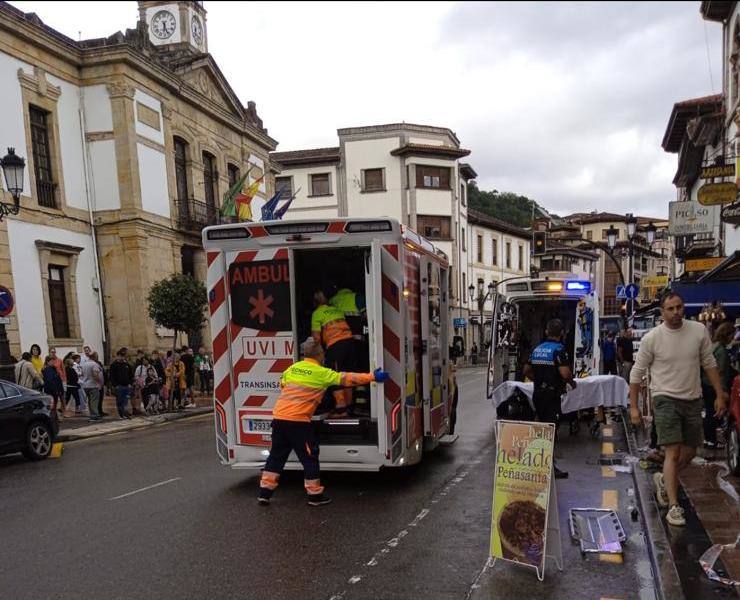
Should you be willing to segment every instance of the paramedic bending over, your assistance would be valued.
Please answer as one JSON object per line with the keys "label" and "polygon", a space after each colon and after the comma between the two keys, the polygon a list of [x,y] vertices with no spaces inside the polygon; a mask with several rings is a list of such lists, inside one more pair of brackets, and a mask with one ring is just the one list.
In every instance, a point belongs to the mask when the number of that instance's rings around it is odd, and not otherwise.
{"label": "paramedic bending over", "polygon": [[[314,340],[326,348],[326,366],[337,371],[354,371],[359,370],[357,363],[359,358],[356,349],[352,332],[347,322],[343,311],[329,304],[326,296],[323,290],[319,290],[314,293],[314,303],[316,307],[311,318],[311,331]],[[332,393],[337,407],[329,417],[341,417],[346,416],[352,397],[352,391],[348,389],[339,389]]]}
{"label": "paramedic bending over", "polygon": [[261,476],[258,503],[266,506],[278,484],[278,479],[292,450],[304,466],[304,484],[308,497],[308,504],[312,506],[327,504],[331,501],[324,493],[324,488],[320,483],[319,446],[311,422],[311,418],[323,397],[325,390],[331,386],[351,386],[366,385],[373,381],[380,383],[388,379],[388,373],[378,368],[372,373],[340,373],[322,366],[324,355],[322,345],[309,337],[301,346],[304,359],[293,364],[281,376],[281,392],[273,410],[271,449]]}

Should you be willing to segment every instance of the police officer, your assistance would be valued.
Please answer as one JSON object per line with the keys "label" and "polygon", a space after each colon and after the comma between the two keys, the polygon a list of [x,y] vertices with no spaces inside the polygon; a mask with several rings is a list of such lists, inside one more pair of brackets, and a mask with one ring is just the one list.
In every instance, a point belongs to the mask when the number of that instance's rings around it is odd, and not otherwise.
{"label": "police officer", "polygon": [[[330,305],[323,290],[319,290],[314,293],[314,303],[316,307],[311,318],[311,331],[314,340],[326,347],[326,365],[330,368],[337,371],[354,371],[359,370],[356,366],[358,358],[352,332],[345,318],[343,311]],[[337,417],[346,416],[352,397],[352,392],[348,389],[341,389],[333,393],[336,405],[334,413],[330,416]]]}
{"label": "police officer", "polygon": [[[546,340],[540,344],[533,350],[528,363],[524,366],[524,374],[534,382],[533,402],[538,420],[542,422],[558,424],[561,413],[560,397],[566,390],[566,383],[575,389],[576,385],[569,363],[569,359],[565,347],[562,343],[564,324],[558,319],[551,319],[546,326]],[[569,474],[554,466],[555,478],[566,478]]]}
{"label": "police officer", "polygon": [[304,486],[308,495],[308,505],[315,506],[327,504],[332,500],[325,495],[320,481],[319,448],[310,420],[329,386],[351,387],[368,384],[373,381],[380,383],[388,379],[388,373],[378,368],[372,373],[356,373],[338,372],[322,366],[324,355],[322,345],[310,337],[300,346],[305,359],[292,364],[281,376],[281,392],[273,410],[271,449],[261,476],[258,503],[266,506],[278,484],[278,480],[291,451],[295,451],[304,468]]}

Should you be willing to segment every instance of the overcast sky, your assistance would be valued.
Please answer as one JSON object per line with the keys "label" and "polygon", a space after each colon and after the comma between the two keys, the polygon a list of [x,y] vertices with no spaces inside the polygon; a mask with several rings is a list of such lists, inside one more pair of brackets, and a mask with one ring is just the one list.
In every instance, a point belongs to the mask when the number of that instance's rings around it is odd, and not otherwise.
{"label": "overcast sky", "polygon": [[[284,150],[337,145],[337,128],[404,121],[446,127],[456,132],[478,175],[479,188],[515,192],[535,198],[544,207],[559,214],[596,209],[664,217],[676,191],[672,183],[677,155],[665,154],[660,145],[674,102],[721,91],[721,25],[701,20],[698,2],[562,2],[276,3],[207,1],[209,50],[244,104],[253,99],[266,127]],[[43,21],[74,39],[100,37],[134,26],[138,17],[137,2],[14,2],[20,10],[37,12]]]}

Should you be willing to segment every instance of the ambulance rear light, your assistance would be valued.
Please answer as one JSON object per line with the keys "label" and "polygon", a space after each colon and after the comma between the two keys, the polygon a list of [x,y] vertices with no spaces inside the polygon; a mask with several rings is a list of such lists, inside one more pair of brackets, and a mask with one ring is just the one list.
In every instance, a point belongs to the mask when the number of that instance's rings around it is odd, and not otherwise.
{"label": "ambulance rear light", "polygon": [[535,281],[531,283],[531,287],[532,291],[547,292],[558,292],[563,291],[564,287],[563,282],[558,280],[545,280],[543,281]]}
{"label": "ambulance rear light", "polygon": [[372,232],[375,231],[392,231],[392,224],[388,221],[369,221],[365,222],[351,222],[346,225],[345,230],[348,233]]}
{"label": "ambulance rear light", "polygon": [[528,282],[519,282],[515,283],[507,284],[507,292],[528,291]]}
{"label": "ambulance rear light", "polygon": [[246,239],[252,236],[246,227],[239,227],[237,228],[232,228],[214,229],[207,231],[207,239],[212,240]]}
{"label": "ambulance rear light", "polygon": [[590,287],[590,282],[586,281],[567,281],[566,284],[566,291],[578,291],[586,293],[590,291],[591,285]]}
{"label": "ambulance rear light", "polygon": [[547,285],[547,291],[562,291],[563,287],[563,286],[562,282],[549,282]]}
{"label": "ambulance rear light", "polygon": [[328,227],[328,223],[297,223],[293,224],[287,223],[286,224],[268,225],[264,226],[269,235],[286,235],[310,233],[323,233],[327,231]]}

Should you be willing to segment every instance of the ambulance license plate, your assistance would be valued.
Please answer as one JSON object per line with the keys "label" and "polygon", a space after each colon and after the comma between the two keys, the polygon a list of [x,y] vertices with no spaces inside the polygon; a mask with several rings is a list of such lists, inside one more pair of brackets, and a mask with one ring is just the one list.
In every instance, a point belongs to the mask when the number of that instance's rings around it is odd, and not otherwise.
{"label": "ambulance license plate", "polygon": [[271,434],[271,420],[259,419],[247,419],[247,431],[255,433]]}

